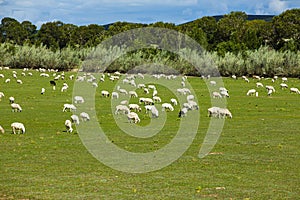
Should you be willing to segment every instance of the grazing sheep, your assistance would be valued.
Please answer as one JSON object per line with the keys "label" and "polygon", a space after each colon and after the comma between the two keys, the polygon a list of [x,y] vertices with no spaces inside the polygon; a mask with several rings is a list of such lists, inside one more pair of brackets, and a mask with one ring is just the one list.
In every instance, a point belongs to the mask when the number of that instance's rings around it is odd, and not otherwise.
{"label": "grazing sheep", "polygon": [[95,82],[94,83],[93,81],[92,86],[96,88],[98,87],[98,84]]}
{"label": "grazing sheep", "polygon": [[20,105],[16,103],[13,103],[11,104],[12,112],[21,112],[22,110],[21,106]]}
{"label": "grazing sheep", "polygon": [[222,95],[218,92],[213,92],[212,95],[213,98],[222,98]]}
{"label": "grazing sheep", "polygon": [[290,92],[293,93],[300,94],[300,92],[298,88],[292,87],[291,89],[290,87]]}
{"label": "grazing sheep", "polygon": [[227,115],[229,117],[232,118],[232,115],[230,111],[226,108],[214,107],[212,107],[208,109],[208,117],[215,117],[222,118],[226,118]]}
{"label": "grazing sheep", "polygon": [[0,92],[0,102],[2,98],[5,97],[4,93],[2,92]]}
{"label": "grazing sheep", "polygon": [[84,121],[89,121],[90,119],[90,118],[89,114],[85,112],[82,112],[81,111],[80,116],[83,122]]}
{"label": "grazing sheep", "polygon": [[153,97],[153,102],[156,102],[161,103],[161,101],[162,101],[160,97],[156,96]]}
{"label": "grazing sheep", "polygon": [[6,132],[5,131],[4,128],[0,125],[0,131],[2,134]]}
{"label": "grazing sheep", "polygon": [[275,88],[272,86],[268,86],[267,84],[266,89],[269,90],[267,91],[272,90],[272,92],[275,92]]}
{"label": "grazing sheep", "polygon": [[79,117],[77,115],[73,114],[72,116],[71,114],[71,119],[72,123],[74,123],[78,125],[79,125],[80,121],[79,122]]}
{"label": "grazing sheep", "polygon": [[212,86],[216,86],[216,81],[210,81],[210,85]]}
{"label": "grazing sheep", "polygon": [[124,115],[125,114],[131,113],[130,112],[129,108],[125,105],[117,105],[116,108],[115,114],[119,114],[121,111]]}
{"label": "grazing sheep", "polygon": [[181,83],[182,88],[183,87],[185,87],[185,82],[183,80]]}
{"label": "grazing sheep", "polygon": [[287,82],[289,80],[285,77],[282,77],[282,82]]}
{"label": "grazing sheep", "polygon": [[103,97],[109,97],[109,92],[105,90],[102,90],[101,93]]}
{"label": "grazing sheep", "polygon": [[133,112],[131,112],[127,114],[127,117],[129,121],[129,123],[134,122],[135,123],[139,123],[140,121],[140,119],[137,113]]}
{"label": "grazing sheep", "polygon": [[22,80],[18,79],[17,82],[19,84],[23,84]]}
{"label": "grazing sheep", "polygon": [[169,110],[170,111],[174,111],[174,110],[173,106],[169,103],[163,103],[162,106],[162,111]]}
{"label": "grazing sheep", "polygon": [[149,89],[148,88],[144,88],[144,92],[145,94],[149,94]]}
{"label": "grazing sheep", "polygon": [[15,122],[11,124],[11,126],[13,134],[18,134],[16,133],[20,134],[20,133],[24,134],[25,132],[25,127],[23,123],[17,122]]}
{"label": "grazing sheep", "polygon": [[154,105],[154,101],[150,98],[145,98],[141,97],[143,98],[139,98],[139,103],[141,103],[139,104],[144,103],[144,105]]}
{"label": "grazing sheep", "polygon": [[9,96],[9,102],[10,104],[14,103],[15,99],[15,98],[11,96],[10,98]]}
{"label": "grazing sheep", "polygon": [[159,117],[159,113],[156,107],[154,106],[152,106],[151,109],[152,118],[158,118]]}
{"label": "grazing sheep", "polygon": [[68,87],[69,86],[65,85],[61,88],[61,92],[65,92],[68,88]]}
{"label": "grazing sheep", "polygon": [[183,117],[187,115],[188,109],[185,107],[181,109],[178,114],[178,117]]}
{"label": "grazing sheep", "polygon": [[68,111],[66,110],[72,111],[76,111],[77,108],[75,108],[77,107],[72,104],[64,104],[63,112]]}
{"label": "grazing sheep", "polygon": [[224,97],[230,97],[228,93],[228,91],[224,90],[223,89],[220,93],[221,96]]}
{"label": "grazing sheep", "polygon": [[73,132],[72,123],[70,120],[65,120],[65,123],[66,131],[72,133]]}
{"label": "grazing sheep", "polygon": [[249,96],[254,95],[256,92],[256,90],[254,89],[250,89],[249,91],[248,89],[247,96]]}
{"label": "grazing sheep", "polygon": [[219,107],[210,107],[212,108],[208,108],[208,117],[218,117],[218,113]]}
{"label": "grazing sheep", "polygon": [[5,80],[5,83],[10,83],[11,79],[10,80],[9,78]]}
{"label": "grazing sheep", "polygon": [[42,88],[41,91],[42,96],[45,92],[45,88]]}
{"label": "grazing sheep", "polygon": [[119,94],[116,92],[112,92],[111,97],[112,95],[112,99],[118,99],[119,98]]}
{"label": "grazing sheep", "polygon": [[231,77],[236,80],[237,78],[237,76],[236,75],[232,75]]}
{"label": "grazing sheep", "polygon": [[130,104],[128,105],[130,110],[134,110],[140,112],[141,111],[141,107],[137,104]]}
{"label": "grazing sheep", "polygon": [[188,103],[189,107],[193,110],[199,110],[199,108],[198,104],[194,101],[188,101]]}
{"label": "grazing sheep", "polygon": [[152,111],[151,110],[154,105],[147,105],[143,106],[145,107],[145,113],[148,113],[148,111]]}
{"label": "grazing sheep", "polygon": [[280,85],[281,89],[289,88],[287,87],[289,86],[285,83],[281,83]]}
{"label": "grazing sheep", "polygon": [[175,98],[171,98],[171,100],[170,100],[173,105],[176,106],[178,103],[176,99]]}
{"label": "grazing sheep", "polygon": [[122,105],[127,105],[128,104],[128,100],[123,100],[119,103]]}
{"label": "grazing sheep", "polygon": [[4,78],[4,75],[2,74],[0,74],[0,78]]}
{"label": "grazing sheep", "polygon": [[262,87],[263,87],[263,84],[259,82],[257,82],[256,85],[257,88]]}
{"label": "grazing sheep", "polygon": [[152,97],[157,96],[158,92],[155,88],[153,91]]}
{"label": "grazing sheep", "polygon": [[129,91],[129,96],[132,98],[137,98],[138,96],[136,92],[134,91]]}
{"label": "grazing sheep", "polygon": [[81,96],[74,96],[74,103],[77,103],[75,104],[80,103],[84,103],[85,102],[83,97]]}
{"label": "grazing sheep", "polygon": [[127,95],[128,94],[127,90],[120,88],[122,89],[119,88],[118,90],[120,93],[121,94]]}
{"label": "grazing sheep", "polygon": [[155,85],[148,85],[148,89],[156,90],[156,89]]}
{"label": "grazing sheep", "polygon": [[53,88],[54,91],[56,88],[56,82],[54,80],[50,80],[50,84]]}
{"label": "grazing sheep", "polygon": [[273,90],[271,89],[269,89],[267,95],[270,96],[273,92]]}
{"label": "grazing sheep", "polygon": [[140,88],[145,88],[146,87],[145,84],[138,84],[137,87]]}
{"label": "grazing sheep", "polygon": [[188,95],[186,99],[187,99],[187,101],[195,100],[194,99],[194,95]]}

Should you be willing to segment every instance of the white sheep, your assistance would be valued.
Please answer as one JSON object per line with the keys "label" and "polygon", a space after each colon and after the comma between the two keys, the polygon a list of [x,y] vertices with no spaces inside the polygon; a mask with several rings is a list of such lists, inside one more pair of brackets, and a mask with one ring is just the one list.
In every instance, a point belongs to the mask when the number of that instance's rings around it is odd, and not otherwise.
{"label": "white sheep", "polygon": [[146,87],[145,84],[138,84],[137,87],[140,88],[145,88]]}
{"label": "white sheep", "polygon": [[152,106],[151,109],[152,118],[158,118],[159,117],[159,113],[156,107],[154,106]]}
{"label": "white sheep", "polygon": [[132,98],[137,98],[138,96],[136,92],[134,91],[129,91],[129,96]]}
{"label": "white sheep", "polygon": [[188,100],[186,101],[194,100],[195,96],[194,98],[194,95],[188,95],[186,99]]}
{"label": "white sheep", "polygon": [[140,121],[140,119],[137,113],[133,112],[131,112],[127,114],[127,117],[130,123],[133,121],[135,123],[139,123]]}
{"label": "white sheep", "polygon": [[262,87],[263,87],[263,84],[259,82],[257,82],[256,85],[257,88]]}
{"label": "white sheep", "polygon": [[162,106],[162,111],[169,110],[170,111],[174,111],[174,110],[173,106],[169,103],[163,103]]}
{"label": "white sheep", "polygon": [[267,85],[265,88],[269,91],[270,90],[272,90],[272,92],[275,92],[275,88],[272,86]]}
{"label": "white sheep", "polygon": [[285,77],[282,77],[282,82],[287,82],[289,80]]}
{"label": "white sheep", "polygon": [[9,96],[9,102],[10,104],[14,103],[15,99],[15,98],[11,96],[10,98]]}
{"label": "white sheep", "polygon": [[101,93],[103,97],[109,97],[109,92],[105,90],[102,90]]}
{"label": "white sheep", "polygon": [[155,85],[148,85],[148,89],[156,90],[156,89]]}
{"label": "white sheep", "polygon": [[89,121],[90,119],[90,118],[89,114],[85,112],[82,112],[81,111],[80,116],[83,122],[84,121]]}
{"label": "white sheep", "polygon": [[182,117],[187,116],[188,109],[185,107],[181,109],[178,114],[178,117]]}
{"label": "white sheep", "polygon": [[65,120],[65,123],[66,131],[72,133],[73,132],[72,123],[70,120]]}
{"label": "white sheep", "polygon": [[212,117],[225,118],[227,116],[231,118],[232,118],[232,115],[230,111],[226,108],[214,107],[212,107],[208,109],[208,117]]}
{"label": "white sheep", "polygon": [[213,98],[222,98],[222,95],[218,92],[213,92],[212,95]]}
{"label": "white sheep", "polygon": [[221,96],[224,97],[230,97],[228,93],[228,91],[222,90],[220,93]]}
{"label": "white sheep", "polygon": [[145,94],[149,94],[150,93],[148,88],[144,88],[144,92]]}
{"label": "white sheep", "polygon": [[71,119],[72,123],[74,123],[78,125],[79,125],[80,121],[79,122],[79,117],[77,115],[73,114],[72,116],[71,114]]}
{"label": "white sheep", "polygon": [[122,105],[127,105],[128,104],[128,100],[123,100],[119,103]]}
{"label": "white sheep", "polygon": [[125,114],[131,113],[130,112],[129,108],[125,105],[117,105],[116,108],[115,114],[119,114],[121,111],[124,115]]}
{"label": "white sheep", "polygon": [[11,124],[11,126],[13,134],[17,134],[16,133],[20,134],[20,133],[24,134],[25,132],[25,127],[23,123],[17,122],[15,122]]}
{"label": "white sheep", "polygon": [[19,84],[23,84],[22,80],[18,79],[17,82]]}
{"label": "white sheep", "polygon": [[130,104],[128,105],[130,110],[134,110],[140,112],[141,111],[141,107],[137,104]]}
{"label": "white sheep", "polygon": [[92,86],[96,88],[98,87],[98,84],[95,82],[94,83],[93,81]]}
{"label": "white sheep", "polygon": [[0,131],[2,134],[6,132],[5,131],[4,128],[0,125]]}
{"label": "white sheep", "polygon": [[216,81],[210,81],[210,85],[212,86],[216,86]]}
{"label": "white sheep", "polygon": [[113,100],[114,99],[118,99],[119,97],[119,96],[118,92],[112,92],[111,96]]}
{"label": "white sheep", "polygon": [[76,111],[76,109],[77,109],[75,105],[71,104],[64,104],[63,112],[68,111],[66,110],[72,111]]}
{"label": "white sheep", "polygon": [[170,100],[171,102],[174,106],[178,105],[178,103],[176,99],[175,98],[171,98]]}
{"label": "white sheep", "polygon": [[300,92],[298,88],[292,87],[291,89],[290,87],[290,92],[293,93],[300,94]]}
{"label": "white sheep", "polygon": [[41,91],[42,96],[45,92],[45,88],[42,88]]}
{"label": "white sheep", "polygon": [[21,112],[22,110],[21,106],[20,105],[16,103],[13,103],[11,104],[12,112]]}
{"label": "white sheep", "polygon": [[11,79],[10,80],[9,78],[5,80],[5,83],[10,83]]}
{"label": "white sheep", "polygon": [[85,102],[83,97],[81,96],[74,96],[74,103],[77,103],[75,104],[80,103],[84,103]]}
{"label": "white sheep", "polygon": [[2,98],[5,97],[4,93],[2,92],[0,92],[0,102]]}
{"label": "white sheep", "polygon": [[281,89],[289,88],[287,87],[289,86],[285,83],[281,83],[280,85]]}
{"label": "white sheep", "polygon": [[247,96],[249,96],[254,95],[256,92],[256,90],[254,89],[250,89],[249,91],[248,89]]}
{"label": "white sheep", "polygon": [[144,105],[154,105],[154,103],[153,99],[149,98],[145,98],[141,97],[140,99],[139,97],[139,101],[140,105],[142,103],[144,103]]}
{"label": "white sheep", "polygon": [[153,102],[156,102],[161,103],[161,101],[162,101],[160,97],[156,96],[153,97]]}
{"label": "white sheep", "polygon": [[65,92],[68,88],[68,86],[67,85],[63,85],[62,89],[61,87],[61,92]]}

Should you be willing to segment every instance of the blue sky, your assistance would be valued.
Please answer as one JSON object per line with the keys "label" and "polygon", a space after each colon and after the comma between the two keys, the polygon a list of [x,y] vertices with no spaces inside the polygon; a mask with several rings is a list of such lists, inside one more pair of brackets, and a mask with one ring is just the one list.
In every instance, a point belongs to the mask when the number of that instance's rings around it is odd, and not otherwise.
{"label": "blue sky", "polygon": [[233,11],[243,11],[249,14],[268,14],[277,15],[288,9],[295,8],[300,8],[300,0],[210,0],[0,0],[0,18],[7,17],[11,17],[16,19],[21,22],[27,19],[38,26],[46,22],[59,20],[65,23],[71,23],[77,25],[97,24],[102,25],[118,21],[122,21],[144,23],[151,23],[160,21],[178,24],[197,19],[205,16],[209,16],[227,14]]}

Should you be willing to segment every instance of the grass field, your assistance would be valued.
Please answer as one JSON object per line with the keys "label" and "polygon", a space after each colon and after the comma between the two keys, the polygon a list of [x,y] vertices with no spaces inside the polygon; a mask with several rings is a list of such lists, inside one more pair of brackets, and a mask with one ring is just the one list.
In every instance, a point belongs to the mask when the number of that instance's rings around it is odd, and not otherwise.
{"label": "grass field", "polygon": [[[202,159],[198,159],[198,153],[206,133],[210,119],[207,116],[207,108],[211,107],[209,94],[203,80],[193,77],[188,79],[198,97],[200,109],[200,121],[197,134],[192,144],[180,158],[167,167],[156,171],[145,173],[129,173],[117,171],[101,163],[91,155],[82,143],[78,134],[65,132],[64,121],[70,117],[71,112],[62,112],[63,104],[72,102],[72,89],[74,82],[67,78],[72,72],[66,74],[66,81],[70,87],[68,91],[64,93],[60,92],[63,81],[58,81],[57,91],[53,91],[49,83],[50,78],[39,77],[39,72],[33,71],[33,76],[21,77],[21,71],[17,70],[19,78],[23,81],[22,85],[18,84],[12,79],[11,83],[5,84],[4,79],[0,79],[0,91],[4,92],[5,96],[0,103],[0,123],[6,132],[0,135],[0,199],[298,199],[300,195],[300,147],[300,123],[299,103],[300,95],[290,94],[288,90],[279,89],[280,80],[274,83],[269,80],[262,80],[263,84],[274,85],[277,90],[272,96],[268,97],[264,88],[259,88],[259,97],[252,97],[246,96],[247,89],[255,88],[255,80],[250,79],[250,83],[246,83],[241,79],[235,80],[227,78],[222,79],[231,96],[227,99],[228,107],[233,115],[233,119],[226,119],[222,133],[216,145],[210,154]],[[141,139],[129,136],[121,131],[117,126],[110,108],[112,101],[101,97],[100,92],[104,88],[111,92],[115,86],[113,82],[107,81],[98,85],[96,96],[96,112],[101,126],[111,141],[121,148],[134,152],[147,152],[159,149],[168,144],[175,135],[180,120],[177,116],[179,107],[173,112],[169,112],[165,126],[162,132],[150,138]],[[15,121],[25,123],[26,133],[18,135],[11,134],[10,124]],[[21,104],[23,111],[19,113],[13,113],[8,102],[8,96],[14,96],[17,103]],[[169,100],[172,96],[172,92],[163,86],[157,86],[162,98]],[[140,113],[142,127],[151,122],[147,114]],[[300,81],[296,79],[289,79],[288,83],[290,87],[300,87]],[[12,76],[12,70],[1,71],[7,78]],[[42,87],[46,87],[46,93],[41,96],[40,91]],[[126,118],[119,116],[117,120],[127,123]]]}

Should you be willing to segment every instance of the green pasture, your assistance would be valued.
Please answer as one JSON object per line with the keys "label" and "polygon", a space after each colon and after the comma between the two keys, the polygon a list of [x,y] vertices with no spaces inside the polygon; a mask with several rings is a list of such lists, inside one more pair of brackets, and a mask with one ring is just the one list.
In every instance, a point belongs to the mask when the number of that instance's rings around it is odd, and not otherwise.
{"label": "green pasture", "polygon": [[[300,118],[299,105],[300,95],[292,94],[288,90],[281,90],[279,86],[281,79],[272,84],[271,79],[265,79],[261,81],[264,85],[275,85],[276,92],[271,96],[267,96],[267,91],[263,88],[257,88],[259,97],[246,96],[248,89],[256,88],[256,80],[249,78],[251,83],[246,83],[240,77],[237,81],[230,78],[223,78],[224,85],[229,90],[230,98],[227,98],[227,106],[234,118],[226,120],[220,137],[210,154],[201,159],[197,157],[211,120],[207,116],[207,110],[211,105],[210,94],[204,81],[198,77],[187,77],[197,97],[200,108],[200,121],[191,123],[199,123],[197,134],[188,150],[177,160],[168,166],[156,171],[145,173],[128,173],[115,170],[105,165],[92,156],[83,144],[75,128],[73,134],[65,131],[64,121],[70,118],[72,112],[62,112],[64,103],[72,103],[72,90],[74,83],[68,76],[75,72],[67,72],[64,80],[58,80],[55,92],[48,82],[53,79],[51,71],[50,78],[40,77],[38,71],[31,71],[34,76],[21,77],[21,70],[17,70],[19,79],[23,81],[22,85],[17,83],[12,77],[12,70],[1,70],[5,77],[0,79],[0,89],[5,95],[0,102],[0,124],[5,130],[4,134],[0,134],[0,199],[186,199],[298,199],[300,195]],[[129,124],[125,115],[114,116],[114,99],[101,97],[101,90],[112,92],[117,84],[125,88],[124,84],[110,81],[106,78],[106,82],[100,83],[95,94],[95,100],[96,116],[100,125],[110,141],[126,151],[144,153],[158,150],[168,144],[176,135],[181,119],[177,118],[179,106],[175,107],[175,111],[164,113],[166,120],[165,125],[159,133],[149,138],[138,138],[124,134],[114,121],[131,126],[143,127],[151,123],[150,117],[144,110],[140,113],[141,123],[137,125]],[[159,95],[165,103],[176,95],[169,88],[156,84]],[[27,133],[18,135],[11,134],[10,124],[16,121],[24,123]],[[23,111],[19,113],[12,112],[8,100],[9,96],[14,96],[16,100],[22,107]],[[289,79],[287,83],[290,87],[300,87],[300,79]],[[60,92],[60,88],[65,81],[70,87],[67,92]],[[39,94],[43,86],[46,90],[45,95]],[[137,103],[139,99],[130,99],[130,103]],[[144,91],[136,89],[137,93],[142,96]],[[11,78],[11,83],[4,83],[6,78]],[[187,115],[193,115],[196,111],[192,111]],[[218,99],[213,101],[224,101],[224,99]]]}

